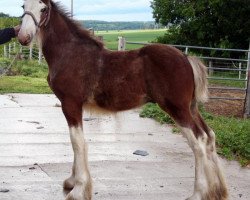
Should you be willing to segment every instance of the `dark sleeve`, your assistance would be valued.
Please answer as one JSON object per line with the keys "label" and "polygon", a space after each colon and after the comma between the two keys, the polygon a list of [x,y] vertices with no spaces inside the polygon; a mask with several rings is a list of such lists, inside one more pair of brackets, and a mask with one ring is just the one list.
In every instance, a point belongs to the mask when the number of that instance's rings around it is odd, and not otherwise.
{"label": "dark sleeve", "polygon": [[15,32],[14,28],[8,28],[0,30],[0,44],[3,44],[10,41],[11,39],[11,38],[15,37]]}

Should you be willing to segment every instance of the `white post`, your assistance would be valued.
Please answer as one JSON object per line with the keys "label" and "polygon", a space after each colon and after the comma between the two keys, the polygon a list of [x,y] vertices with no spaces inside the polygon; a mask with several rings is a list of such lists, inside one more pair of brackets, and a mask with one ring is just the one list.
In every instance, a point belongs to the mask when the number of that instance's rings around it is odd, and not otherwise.
{"label": "white post", "polygon": [[185,54],[188,55],[188,47],[186,47],[185,50]]}
{"label": "white post", "polygon": [[239,63],[239,79],[241,79],[241,76],[242,72],[241,71],[242,67],[242,63]]}
{"label": "white post", "polygon": [[71,16],[73,19],[73,8],[74,8],[73,4],[73,0],[71,0]]}
{"label": "white post", "polygon": [[11,43],[9,43],[9,53],[8,57],[10,58],[11,54]]}
{"label": "white post", "polygon": [[29,55],[29,59],[32,60],[32,46],[30,46],[30,47],[29,51],[30,49]]}
{"label": "white post", "polygon": [[247,83],[246,95],[245,102],[245,109],[244,118],[249,118],[250,116],[250,42],[249,45],[248,57],[247,68],[247,80],[248,78]]}
{"label": "white post", "polygon": [[118,51],[124,51],[126,48],[126,41],[124,37],[119,36],[118,39]]}
{"label": "white post", "polygon": [[209,64],[209,71],[208,69],[209,76],[212,76],[213,75],[213,71],[215,71],[211,68],[213,68],[213,63],[210,59]]}
{"label": "white post", "polygon": [[8,58],[7,57],[7,48],[5,44],[4,46],[4,57]]}
{"label": "white post", "polygon": [[20,46],[19,53],[22,54],[22,46]]}
{"label": "white post", "polygon": [[41,64],[42,58],[42,52],[40,48],[39,49],[39,56],[38,63]]}
{"label": "white post", "polygon": [[16,52],[16,43],[14,41],[13,46],[13,51]]}

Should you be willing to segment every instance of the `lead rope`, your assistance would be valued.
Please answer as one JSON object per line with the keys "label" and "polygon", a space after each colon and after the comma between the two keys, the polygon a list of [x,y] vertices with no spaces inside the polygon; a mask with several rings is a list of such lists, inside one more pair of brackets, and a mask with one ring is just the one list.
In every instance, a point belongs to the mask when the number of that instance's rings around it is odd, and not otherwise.
{"label": "lead rope", "polygon": [[21,51],[17,52],[11,62],[7,68],[3,69],[4,71],[4,72],[0,74],[0,78],[1,78],[6,75],[13,65],[15,61],[16,61],[18,56],[20,52]]}

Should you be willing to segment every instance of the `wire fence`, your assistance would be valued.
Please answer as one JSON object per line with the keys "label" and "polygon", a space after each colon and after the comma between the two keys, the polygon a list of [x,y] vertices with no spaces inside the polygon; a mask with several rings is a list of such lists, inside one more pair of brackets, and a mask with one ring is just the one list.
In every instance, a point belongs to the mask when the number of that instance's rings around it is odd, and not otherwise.
{"label": "wire fence", "polygon": [[10,59],[15,57],[18,59],[24,59],[37,60],[40,65],[42,63],[44,58],[41,51],[36,44],[32,45],[29,47],[22,46],[18,43],[13,42],[6,45],[4,45],[3,50],[3,57],[7,58],[11,58]]}

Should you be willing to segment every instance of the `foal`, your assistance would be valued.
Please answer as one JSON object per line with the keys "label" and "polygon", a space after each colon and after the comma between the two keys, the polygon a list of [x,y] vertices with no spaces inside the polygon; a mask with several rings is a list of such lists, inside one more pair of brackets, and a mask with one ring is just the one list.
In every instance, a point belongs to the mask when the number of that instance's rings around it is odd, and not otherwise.
{"label": "foal", "polygon": [[146,46],[137,50],[118,52],[105,49],[102,43],[96,39],[69,18],[63,9],[57,4],[50,0],[24,0],[24,12],[22,24],[18,37],[21,44],[29,45],[34,37],[37,36],[49,67],[48,84],[61,102],[63,111],[68,123],[74,155],[72,174],[64,183],[64,188],[73,190],[66,196],[66,200],[92,200],[92,186],[87,157],[87,146],[84,139],[83,132],[82,116],[83,110],[89,107],[115,112],[130,109],[148,102],[155,102],[174,119],[181,129],[195,155],[195,174],[194,193],[188,200],[227,200],[227,191],[215,147],[215,134],[206,124],[198,111],[197,102],[204,102],[207,97],[207,91],[206,68],[197,58],[187,56],[173,47],[157,44]]}

